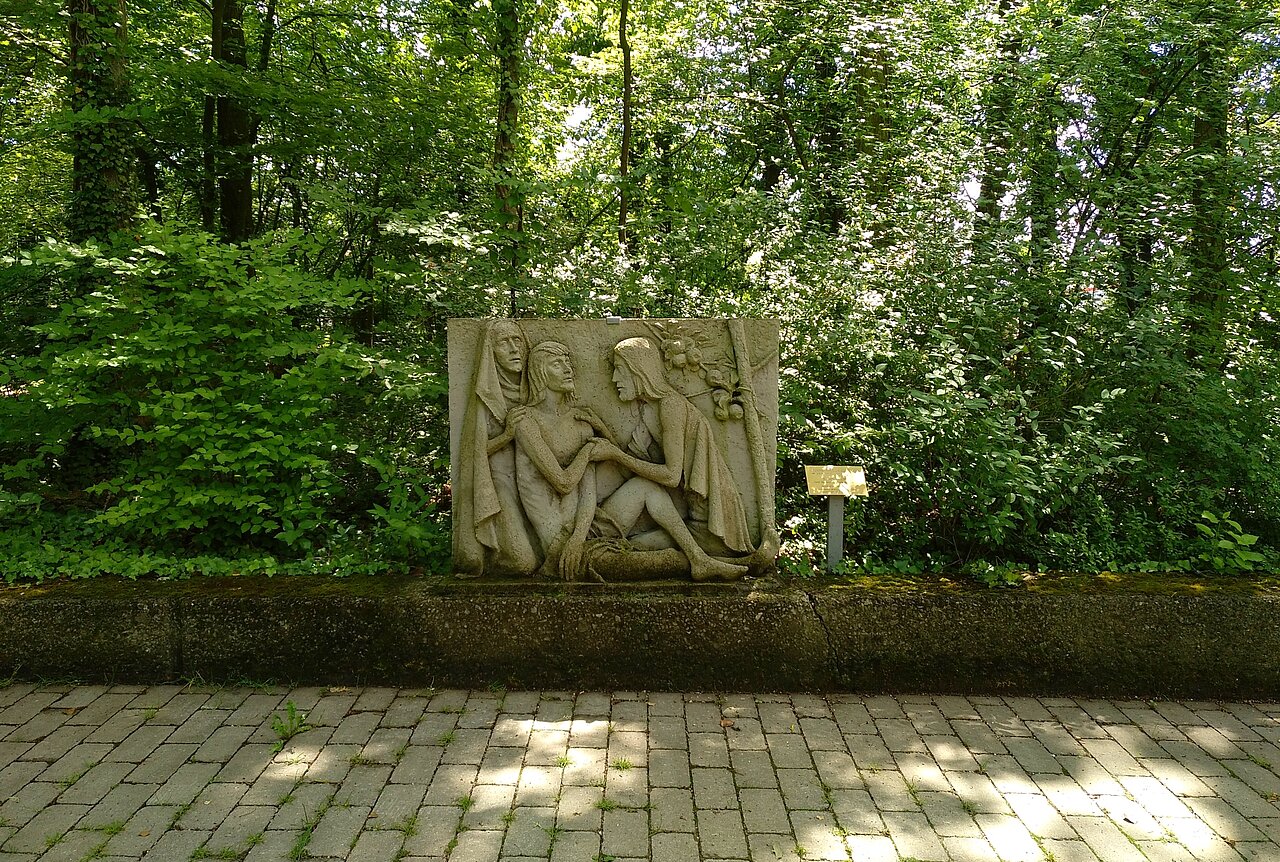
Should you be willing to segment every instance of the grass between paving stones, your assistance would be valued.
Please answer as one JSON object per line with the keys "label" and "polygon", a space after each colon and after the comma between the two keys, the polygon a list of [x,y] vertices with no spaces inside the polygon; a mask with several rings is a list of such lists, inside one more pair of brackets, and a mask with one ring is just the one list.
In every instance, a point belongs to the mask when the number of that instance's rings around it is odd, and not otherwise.
{"label": "grass between paving stones", "polygon": [[288,858],[294,862],[304,859],[315,829],[325,814],[333,804],[335,794],[331,793],[326,797],[313,815],[305,819],[303,828],[289,851]]}

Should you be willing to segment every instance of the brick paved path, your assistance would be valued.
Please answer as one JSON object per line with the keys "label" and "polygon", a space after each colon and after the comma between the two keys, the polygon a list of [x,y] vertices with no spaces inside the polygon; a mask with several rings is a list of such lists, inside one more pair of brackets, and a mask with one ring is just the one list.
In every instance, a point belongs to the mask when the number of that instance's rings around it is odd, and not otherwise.
{"label": "brick paved path", "polygon": [[980,697],[648,694],[178,686],[114,687],[14,684],[0,690],[0,860],[60,860],[327,859],[477,862],[481,860],[957,860],[961,862],[1280,859],[1280,704],[1132,702]]}

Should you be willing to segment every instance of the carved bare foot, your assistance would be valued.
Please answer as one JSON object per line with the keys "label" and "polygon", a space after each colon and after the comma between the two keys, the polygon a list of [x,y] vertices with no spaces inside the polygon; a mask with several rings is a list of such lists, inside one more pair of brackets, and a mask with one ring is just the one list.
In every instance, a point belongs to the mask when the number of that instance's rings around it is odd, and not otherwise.
{"label": "carved bare foot", "polygon": [[694,581],[721,580],[735,580],[746,574],[748,567],[719,560],[704,555],[699,559],[691,560],[691,576]]}

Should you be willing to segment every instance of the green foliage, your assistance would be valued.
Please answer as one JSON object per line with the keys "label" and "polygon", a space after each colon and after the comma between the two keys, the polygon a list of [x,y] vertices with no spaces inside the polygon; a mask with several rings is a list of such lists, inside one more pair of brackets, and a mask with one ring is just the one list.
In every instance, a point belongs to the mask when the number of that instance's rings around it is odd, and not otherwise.
{"label": "green foliage", "polygon": [[[68,24],[49,3],[6,12],[0,59],[0,253],[14,255],[0,277],[0,543],[10,579],[98,575],[344,572],[447,563],[444,323],[450,316],[777,316],[783,323],[778,505],[785,573],[806,576],[824,563],[825,511],[802,491],[804,463],[864,463],[872,495],[847,507],[847,570],[888,576],[951,570],[1000,586],[1029,570],[1210,569],[1233,573],[1280,564],[1280,284],[1276,277],[1280,174],[1280,43],[1273,14],[1244,3],[1015,4],[976,0],[872,8],[860,3],[650,4],[629,17],[635,111],[627,188],[619,175],[621,54],[616,9],[572,0],[521,7],[520,111],[510,151],[496,167],[498,53],[513,50],[492,5],[283,1],[245,9],[246,65],[211,62],[210,14],[200,5],[130,4],[127,35],[108,26],[119,5],[91,3],[83,94],[67,92]],[[254,169],[254,242],[232,247],[164,221],[217,225],[219,165]],[[252,113],[254,146],[227,151],[205,131],[222,96]],[[516,225],[494,205],[499,178],[521,206]],[[129,207],[136,192],[152,221],[122,237],[107,230],[143,216]],[[628,247],[618,247],[617,206],[626,191]],[[94,234],[97,244],[39,240]]]}
{"label": "green foliage", "polygon": [[[367,287],[351,279],[318,279],[299,270],[291,261],[311,247],[298,236],[273,236],[239,247],[221,245],[205,234],[148,228],[132,248],[114,255],[98,247],[49,242],[14,261],[38,277],[92,283],[92,288],[62,304],[56,317],[35,327],[46,339],[40,355],[13,359],[6,373],[21,394],[5,400],[5,448],[21,456],[5,468],[9,509],[36,509],[73,500],[95,510],[88,523],[102,532],[158,548],[224,550],[238,546],[292,555],[369,539],[333,521],[351,518],[350,497],[369,502],[363,522],[391,526],[402,555],[441,541],[429,522],[434,505],[421,477],[406,477],[393,452],[362,438],[357,414],[391,400],[430,403],[445,393],[439,374],[353,343],[341,320]],[[49,555],[27,553],[34,566]]]}

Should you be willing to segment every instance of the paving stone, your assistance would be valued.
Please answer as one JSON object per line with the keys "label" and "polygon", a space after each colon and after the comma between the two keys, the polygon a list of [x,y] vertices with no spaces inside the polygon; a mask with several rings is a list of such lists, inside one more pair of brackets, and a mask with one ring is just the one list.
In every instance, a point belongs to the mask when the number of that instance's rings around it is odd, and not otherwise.
{"label": "paving stone", "polygon": [[1105,817],[1067,816],[1070,825],[1102,862],[1145,862],[1144,856],[1117,825]]}
{"label": "paving stone", "polygon": [[246,727],[238,727],[220,726],[213,731],[205,741],[190,757],[191,761],[226,763],[236,754],[252,732],[252,728]]}
{"label": "paving stone", "polygon": [[178,825],[186,829],[214,829],[238,803],[248,789],[248,785],[229,783],[210,783],[199,794],[178,821]]}
{"label": "paving stone", "polygon": [[688,735],[688,745],[690,762],[693,767],[726,767],[730,765],[729,749],[723,732],[716,733],[692,733]]}
{"label": "paving stone", "polygon": [[794,811],[790,814],[796,846],[805,850],[805,858],[824,860],[848,860],[850,856],[841,831],[834,816],[830,811]]}
{"label": "paving stone", "polygon": [[441,759],[443,752],[439,747],[410,744],[389,778],[390,783],[429,783]]}
{"label": "paving stone", "polygon": [[[21,783],[13,788],[0,805],[0,822],[13,827],[21,827],[53,801],[60,794],[60,787],[55,784],[43,782]],[[34,765],[37,771],[41,766]]]}
{"label": "paving stone", "polygon": [[832,790],[832,809],[840,826],[846,833],[863,834],[881,834],[884,829],[883,821],[873,802],[871,795],[866,790]]}
{"label": "paving stone", "polygon": [[1237,862],[1243,857],[1211,829],[1208,825],[1196,818],[1163,818],[1161,823],[1179,843],[1186,847],[1197,860],[1212,860],[1212,862]]}
{"label": "paving stone", "polygon": [[946,860],[948,855],[940,839],[924,814],[911,812],[885,812],[883,818],[890,838],[900,854],[904,857],[930,862],[934,860]]}
{"label": "paving stone", "polygon": [[405,835],[395,831],[367,830],[360,834],[351,850],[349,858],[361,862],[398,862],[400,851],[405,841]]}
{"label": "paving stone", "polygon": [[689,729],[689,733],[719,733],[724,713],[719,703],[703,703],[694,702],[685,704],[685,724]]}
{"label": "paving stone", "polygon": [[747,857],[748,851],[741,813],[735,809],[698,809],[696,815],[700,845],[705,858],[733,858],[742,859]]}
{"label": "paving stone", "polygon": [[[730,763],[738,788],[777,788],[777,776],[771,759],[767,751],[744,750],[731,752]],[[853,776],[858,782],[857,786],[861,786],[861,779],[854,767]],[[840,766],[831,766],[831,770],[838,770]],[[848,765],[852,768],[851,758]]]}
{"label": "paving stone", "polygon": [[316,819],[329,804],[334,794],[334,787],[326,784],[304,784],[293,790],[286,799],[278,801],[276,812],[269,824],[269,830],[299,831],[315,823]]}
{"label": "paving stone", "polygon": [[102,826],[112,823],[126,821],[145,805],[158,789],[157,785],[152,784],[142,785],[122,783],[113,788],[95,805],[89,810],[84,819],[84,826],[90,828]]}
{"label": "paving stone", "polygon": [[[556,763],[545,765],[551,769],[562,763],[568,763],[563,767],[562,782],[568,785],[596,785],[605,781],[607,769],[607,751],[602,748],[569,748],[563,758]],[[682,763],[687,773],[688,765],[688,757],[685,751],[674,752],[656,751],[651,754],[655,757],[672,754],[678,762]]]}
{"label": "paving stone", "polygon": [[[650,753],[649,779],[653,786],[691,787],[691,770],[686,752],[675,750],[655,750]],[[571,783],[568,777],[571,767],[566,769],[565,781],[566,785]]]}
{"label": "paving stone", "polygon": [[[138,810],[126,823],[121,830],[110,838],[105,848],[105,855],[110,856],[130,856],[135,857],[143,855],[165,835],[179,810],[172,806],[148,806]],[[203,832],[203,838],[210,833]]]}
{"label": "paving stone", "polygon": [[561,829],[572,831],[588,830],[598,832],[601,827],[601,818],[602,812],[599,805],[603,797],[603,788],[566,786],[562,791],[560,800],[557,806],[557,814],[556,825]]}
{"label": "paving stone", "polygon": [[504,818],[513,807],[515,787],[508,785],[476,785],[467,796],[471,803],[464,810],[462,822],[466,828],[478,830],[502,830],[505,825]]}
{"label": "paving stone", "polygon": [[658,833],[651,836],[651,856],[652,862],[701,862],[696,836],[690,833]]}
{"label": "paving stone", "polygon": [[533,807],[553,807],[561,789],[564,770],[558,767],[534,766],[525,766],[519,771],[515,795],[515,803],[520,806]]}
{"label": "paving stone", "polygon": [[1064,815],[1100,816],[1102,812],[1092,797],[1088,795],[1072,777],[1065,775],[1038,775],[1033,778],[1045,796],[1058,812]]}
{"label": "paving stone", "polygon": [[[33,744],[21,754],[22,759],[52,762],[62,757],[83,741],[89,734],[92,728],[87,726],[68,726],[64,724],[57,727],[38,741]],[[16,730],[9,738],[16,742],[21,742]]]}
{"label": "paving stone", "polygon": [[551,848],[556,819],[555,809],[550,807],[517,807],[511,811],[502,848],[502,858],[527,857],[535,857],[546,858]]}
{"label": "paving stone", "polygon": [[243,862],[292,862],[293,850],[302,833],[291,831],[268,830],[262,834],[261,839],[248,852],[244,857]]}
{"label": "paving stone", "polygon": [[780,790],[790,809],[800,809],[815,810],[828,808],[827,793],[816,771],[811,769],[777,769]]}
{"label": "paving stone", "polygon": [[895,770],[863,771],[863,777],[869,792],[877,808],[883,811],[919,811],[919,804],[911,793],[903,776]]}
{"label": "paving stone", "polygon": [[102,800],[111,789],[118,785],[128,773],[135,768],[133,764],[118,762],[116,763],[100,763],[85,772],[71,784],[65,784],[69,777],[59,779],[58,786],[67,788],[57,797],[59,802],[75,804],[95,804]]}
{"label": "paving stone", "polygon": [[948,780],[959,797],[977,812],[992,813],[1011,813],[1011,810],[999,791],[987,776],[973,773],[957,773],[947,773]]}
{"label": "paving stone", "polygon": [[733,808],[737,806],[737,795],[732,772],[727,769],[692,769],[693,795],[695,806],[700,809],[716,809]]}
{"label": "paving stone", "polygon": [[892,840],[886,835],[850,835],[844,840],[849,846],[850,856],[861,862],[899,862],[901,858],[893,844]]}
{"label": "paving stone", "polygon": [[1051,752],[1038,740],[1034,738],[1022,738],[1010,737],[1005,742],[1008,752],[1028,774],[1060,774],[1063,767],[1058,761],[1056,756]]}
{"label": "paving stone", "polygon": [[922,738],[910,721],[906,719],[876,719],[876,725],[885,746],[892,752],[926,753],[927,749]]}
{"label": "paving stone", "polygon": [[873,718],[864,703],[856,701],[840,701],[831,704],[833,717],[843,734],[875,734],[876,730]]}
{"label": "paving stone", "polygon": [[619,805],[636,808],[646,806],[649,801],[649,783],[646,769],[632,769],[624,771],[610,770],[607,776],[605,786],[605,794],[608,799]]}
{"label": "paving stone", "polygon": [[214,831],[208,842],[209,850],[216,852],[228,847],[237,852],[245,852],[266,829],[276,812],[275,806],[245,806],[241,805],[233,809]]}
{"label": "paving stone", "polygon": [[371,809],[363,806],[349,806],[333,805],[326,811],[313,832],[306,851],[313,856],[346,858],[357,837],[364,827]]}
{"label": "paving stone", "polygon": [[[222,767],[217,763],[186,763],[179,767],[156,791],[149,801],[152,805],[167,804],[182,805],[192,802],[204,789]],[[102,768],[111,764],[101,764]]]}
{"label": "paving stone", "polygon": [[[1002,862],[988,841],[980,837],[943,837],[942,842],[951,859],[966,862]],[[1054,862],[1063,862],[1059,859]]]}
{"label": "paving stone", "polygon": [[143,862],[178,862],[191,859],[197,849],[207,841],[211,833],[202,831],[170,830],[163,833],[147,851],[143,857]]}
{"label": "paving stone", "polygon": [[616,809],[603,812],[602,837],[602,853],[618,857],[630,857],[649,858],[649,816],[647,811],[637,810]]}
{"label": "paving stone", "polygon": [[571,831],[558,834],[552,847],[550,862],[577,862],[596,859],[600,850],[600,836],[598,832]]}
{"label": "paving stone", "polygon": [[1032,835],[1042,838],[1052,838],[1070,840],[1076,837],[1074,831],[1060,813],[1045,796],[1037,794],[1007,794],[1005,798],[1016,816]]}
{"label": "paving stone", "polygon": [[88,806],[59,804],[45,807],[22,826],[4,845],[5,851],[21,853],[43,853],[49,846],[49,840],[65,834],[88,812]]}
{"label": "paving stone", "polygon": [[958,795],[953,792],[943,792],[930,791],[918,793],[920,806],[938,836],[951,837],[982,838],[982,832]]}
{"label": "paving stone", "polygon": [[877,735],[862,734],[860,735],[846,735],[845,739],[849,750],[858,768],[863,769],[887,769],[894,765],[893,756],[881,738]]}
{"label": "paving stone", "polygon": [[946,791],[950,789],[947,778],[934,760],[927,754],[900,753],[894,757],[901,773],[911,789],[915,791]]}
{"label": "paving stone", "polygon": [[379,765],[354,765],[350,770],[335,795],[336,804],[372,807],[378,798],[387,782],[392,771],[391,766]]}
{"label": "paving stone", "polygon": [[516,747],[523,750],[528,744],[534,723],[532,717],[503,715],[496,722],[489,741],[490,746],[507,747]]}
{"label": "paving stone", "polygon": [[863,783],[855,763],[851,755],[843,751],[823,751],[815,752],[814,761],[822,781],[827,787],[850,789],[861,788]]}
{"label": "paving stone", "polygon": [[[1085,841],[1077,838],[1069,840],[1057,839],[1045,839],[1042,843],[1045,851],[1050,854],[1054,862],[1098,862],[1098,857]],[[1152,862],[1156,862],[1156,857],[1152,856],[1149,851],[1145,851]],[[1192,862],[1189,856],[1187,862]]]}
{"label": "paving stone", "polygon": [[197,748],[194,743],[174,744],[165,743],[158,746],[135,768],[127,776],[128,781],[138,783],[164,784],[183,765]]}
{"label": "paving stone", "polygon": [[[745,826],[749,832],[789,834],[792,828],[783,797],[779,791],[765,788],[752,788],[739,791],[740,805]],[[655,823],[657,818],[655,808]]]}

